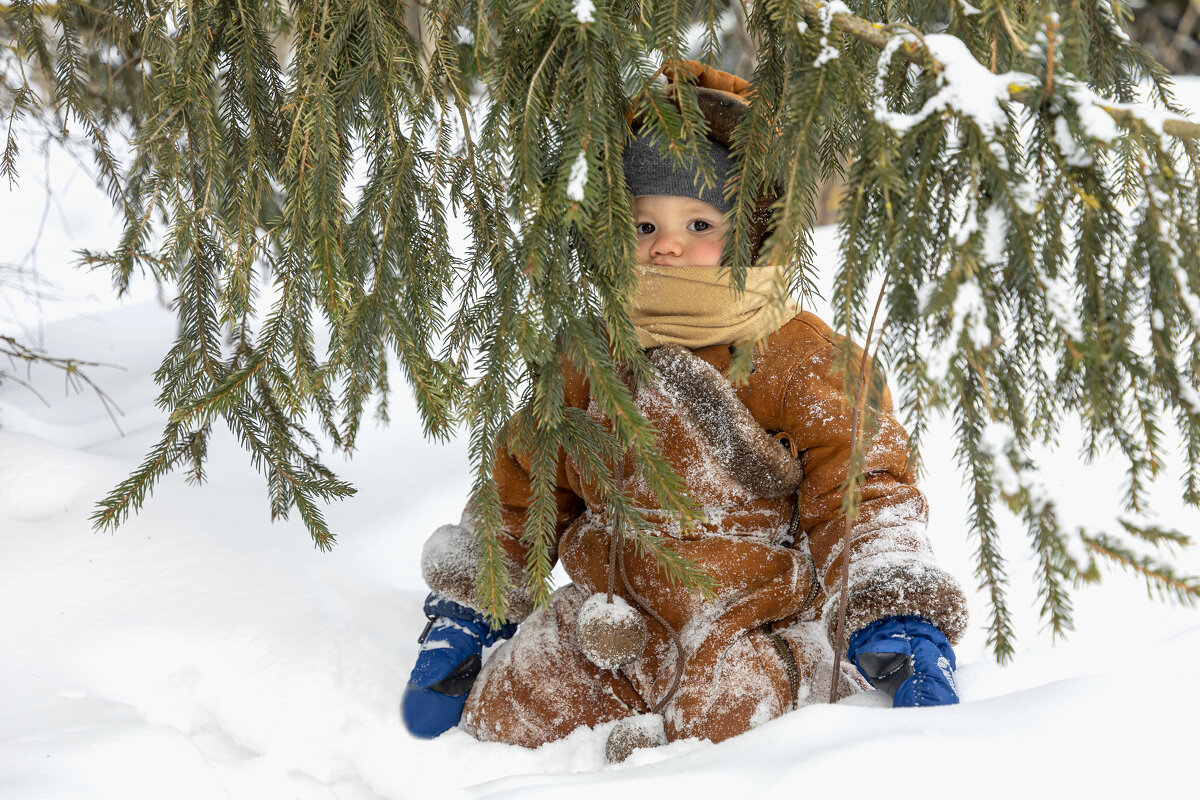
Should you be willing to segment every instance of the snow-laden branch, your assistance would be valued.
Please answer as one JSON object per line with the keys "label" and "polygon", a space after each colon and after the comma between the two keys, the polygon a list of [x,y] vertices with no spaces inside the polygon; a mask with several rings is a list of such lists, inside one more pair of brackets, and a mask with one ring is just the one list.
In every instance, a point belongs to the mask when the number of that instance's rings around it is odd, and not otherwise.
{"label": "snow-laden branch", "polygon": [[[910,62],[940,75],[950,67],[961,65],[959,59],[950,65],[945,59],[945,48],[938,48],[935,42],[952,38],[948,36],[921,36],[903,26],[872,22],[847,12],[842,3],[826,3],[819,0],[801,0],[800,4],[806,16],[816,21],[831,16],[833,25],[841,32],[887,53],[889,57],[897,53]],[[1187,140],[1200,140],[1200,125],[1180,115],[1141,105],[1120,103],[1100,97],[1082,86],[1071,84],[1070,96],[1081,104],[1104,112],[1121,127],[1129,127],[1136,122],[1144,123],[1156,132]],[[1034,76],[1026,73],[1005,73],[1007,99],[1031,106],[1039,105],[1045,98],[1042,82]],[[967,53],[964,46],[961,50],[977,68],[990,73],[985,67]],[[833,7],[832,14],[827,10],[821,15],[824,7]]]}

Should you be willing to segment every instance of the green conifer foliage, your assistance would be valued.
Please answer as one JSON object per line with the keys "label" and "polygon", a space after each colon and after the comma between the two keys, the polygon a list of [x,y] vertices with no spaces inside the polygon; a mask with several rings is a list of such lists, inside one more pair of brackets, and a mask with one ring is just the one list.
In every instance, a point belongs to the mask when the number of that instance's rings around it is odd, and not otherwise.
{"label": "green conifer foliage", "polygon": [[[32,112],[88,137],[125,231],[116,249],[83,257],[111,270],[118,292],[141,270],[174,287],[179,331],[156,376],[170,421],[143,463],[96,508],[97,527],[118,526],[174,468],[203,481],[206,446],[217,424],[231,429],[266,479],[272,517],[298,512],[320,548],[334,543],[321,504],[354,492],[322,463],[317,433],[351,451],[368,408],[385,420],[396,366],[414,394],[427,435],[441,437],[468,425],[475,482],[470,501],[483,554],[478,600],[500,619],[505,615],[499,501],[490,474],[498,448],[522,448],[534,464],[527,584],[545,603],[555,518],[554,465],[565,452],[601,487],[624,534],[659,558],[666,577],[708,592],[710,580],[668,547],[613,487],[622,452],[685,525],[698,513],[631,400],[631,385],[650,376],[626,313],[635,278],[631,206],[618,157],[633,114],[683,157],[706,130],[691,87],[677,85],[678,104],[663,97],[660,66],[699,51],[716,62],[733,19],[754,48],[756,100],[735,136],[734,223],[725,254],[736,284],[751,261],[750,214],[761,193],[777,193],[775,227],[759,258],[788,266],[792,291],[806,292],[814,280],[810,234],[818,185],[845,176],[834,324],[873,355],[842,347],[848,395],[864,412],[857,457],[869,442],[885,367],[917,446],[932,414],[949,413],[958,428],[958,463],[968,487],[979,583],[988,591],[990,643],[1001,660],[1014,648],[996,511],[999,500],[1026,523],[1046,620],[1057,634],[1071,629],[1071,584],[1096,579],[1100,560],[1124,565],[1165,596],[1195,603],[1200,581],[1177,574],[1159,552],[1188,540],[1143,518],[1145,486],[1174,442],[1189,455],[1184,497],[1200,506],[1200,175],[1199,126],[1178,115],[1164,71],[1121,31],[1127,12],[1120,0],[900,0],[891,3],[766,0],[730,10],[723,1],[437,0],[411,8],[393,0],[306,1],[228,0],[14,3],[0,11],[6,46],[0,101],[8,127]],[[1064,530],[1032,456],[1075,419],[1084,425],[1091,452],[1118,451],[1128,464],[1127,515],[1113,531]],[[582,371],[611,431],[562,402],[565,369]],[[0,169],[13,180],[17,140],[9,133]],[[748,373],[750,345],[735,357],[731,380]],[[845,513],[856,514],[855,475],[846,491]]]}

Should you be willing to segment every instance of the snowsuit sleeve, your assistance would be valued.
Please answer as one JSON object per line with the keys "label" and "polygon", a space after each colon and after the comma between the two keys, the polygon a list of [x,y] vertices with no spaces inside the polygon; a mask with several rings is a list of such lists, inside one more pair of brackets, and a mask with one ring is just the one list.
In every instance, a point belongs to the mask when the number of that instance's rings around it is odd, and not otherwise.
{"label": "snowsuit sleeve", "polygon": [[[502,447],[497,450],[492,474],[499,498],[502,527],[499,539],[505,553],[508,571],[508,585],[505,595],[508,622],[520,622],[533,611],[532,597],[526,586],[524,567],[530,547],[522,538],[526,514],[532,502],[531,463],[524,453],[512,453]],[[470,509],[466,508],[458,524],[445,525],[436,530],[426,543],[422,558],[422,574],[430,589],[447,598],[478,611],[483,611],[477,599],[475,585],[481,554]],[[557,544],[564,531],[584,511],[584,503],[568,476],[563,455],[559,454],[555,483],[556,529],[550,552],[552,563],[557,560]],[[568,389],[567,402],[579,401],[578,392]],[[568,381],[568,387],[576,388],[580,381]],[[586,403],[586,385],[583,398]]]}
{"label": "snowsuit sleeve", "polygon": [[[928,518],[927,501],[916,485],[905,432],[893,415],[890,393],[885,389],[878,418],[879,427],[867,452],[859,515],[851,532],[849,597],[847,627],[849,633],[881,617],[911,614],[928,618],[956,643],[966,626],[966,601],[956,579],[936,565],[925,531]],[[799,490],[799,515],[827,599],[822,613],[832,641],[842,577],[842,550],[845,520],[841,507],[850,451],[851,409],[843,394],[843,374],[834,370],[834,335],[827,325],[807,312],[791,324],[800,326],[792,355],[798,355],[783,391],[782,422],[799,451],[804,477]]]}

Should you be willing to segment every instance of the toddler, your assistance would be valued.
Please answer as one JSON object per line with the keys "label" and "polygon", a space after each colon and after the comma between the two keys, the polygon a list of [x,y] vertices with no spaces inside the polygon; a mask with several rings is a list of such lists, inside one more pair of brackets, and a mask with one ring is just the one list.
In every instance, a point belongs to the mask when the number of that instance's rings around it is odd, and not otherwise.
{"label": "toddler", "polygon": [[[572,582],[556,591],[549,606],[535,611],[524,589],[522,527],[531,492],[529,460],[521,453],[499,452],[494,472],[506,530],[502,542],[510,561],[509,624],[493,631],[474,604],[477,549],[470,515],[435,532],[425,547],[423,572],[431,591],[425,610],[431,621],[402,703],[403,720],[414,735],[432,737],[458,724],[480,739],[536,747],[585,726],[620,720],[610,737],[610,758],[619,759],[632,748],[693,736],[721,741],[805,704],[828,699],[833,681],[840,698],[873,686],[890,694],[896,707],[957,703],[952,648],[966,625],[966,601],[955,579],[936,565],[926,537],[927,507],[908,462],[907,437],[895,419],[886,392],[864,468],[860,512],[850,536],[850,583],[846,617],[849,660],[838,674],[831,642],[838,614],[844,527],[841,505],[850,447],[851,416],[840,373],[833,371],[834,335],[826,324],[807,311],[789,316],[755,353],[747,383],[734,387],[725,378],[734,344],[762,335],[774,267],[750,267],[743,296],[735,297],[719,269],[730,207],[721,189],[734,164],[727,144],[751,88],[745,80],[687,61],[671,72],[675,79],[693,81],[711,133],[706,146],[721,179],[713,189],[699,189],[698,165],[678,166],[646,138],[635,134],[623,153],[626,178],[632,193],[641,277],[631,317],[658,380],[633,390],[639,410],[656,426],[661,451],[705,512],[697,526],[685,531],[658,507],[630,457],[616,467],[618,487],[680,554],[698,563],[717,585],[710,601],[664,579],[653,558],[617,536],[598,492],[568,457],[557,470],[557,555]],[[567,370],[565,400],[606,425],[581,374]],[[481,647],[508,638],[483,665]]]}

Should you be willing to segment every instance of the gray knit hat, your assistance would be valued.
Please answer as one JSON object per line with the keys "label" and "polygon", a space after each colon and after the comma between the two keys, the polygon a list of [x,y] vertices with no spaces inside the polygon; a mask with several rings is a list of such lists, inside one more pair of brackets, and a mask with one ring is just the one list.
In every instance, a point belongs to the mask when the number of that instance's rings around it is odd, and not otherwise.
{"label": "gray knit hat", "polygon": [[667,151],[655,145],[643,127],[625,146],[623,156],[625,179],[633,197],[653,195],[677,196],[698,199],[728,214],[733,204],[724,198],[724,188],[733,170],[733,158],[728,148],[722,143],[707,137],[698,146],[713,163],[716,183],[701,191],[702,175],[699,160],[693,159],[682,164],[675,163]]}

